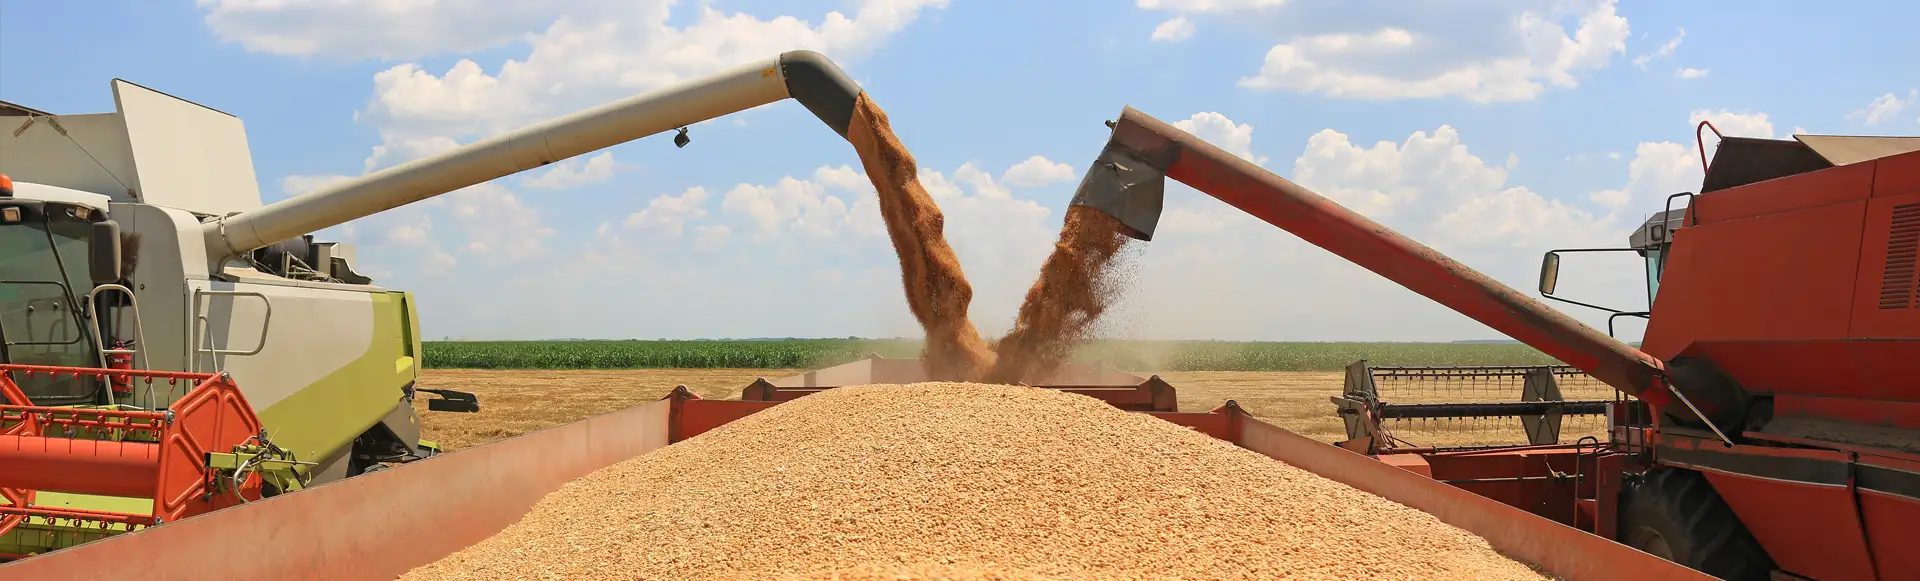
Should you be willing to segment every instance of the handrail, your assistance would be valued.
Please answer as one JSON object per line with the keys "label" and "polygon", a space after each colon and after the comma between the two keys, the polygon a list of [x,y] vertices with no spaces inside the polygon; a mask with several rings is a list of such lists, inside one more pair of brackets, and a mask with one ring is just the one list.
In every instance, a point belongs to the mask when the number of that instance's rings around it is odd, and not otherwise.
{"label": "handrail", "polygon": [[[267,343],[272,311],[272,302],[265,294],[252,291],[229,291],[196,289],[193,296],[192,317],[196,323],[193,329],[195,335],[192,340],[196,354],[209,354],[217,357],[223,355],[252,356],[262,352]],[[266,312],[263,317],[259,343],[251,350],[217,349],[210,345],[211,332],[204,333],[208,319],[201,311],[201,296],[231,296],[235,297],[248,296],[259,298],[266,307]],[[198,356],[192,358],[189,365],[189,370],[197,370]],[[207,347],[200,347],[203,338],[210,342]],[[218,367],[217,358],[214,366]]]}
{"label": "handrail", "polygon": [[[147,344],[144,337],[144,329],[137,304],[137,300],[131,288],[118,284],[110,283],[97,285],[89,293],[87,301],[88,311],[94,319],[88,330],[100,355],[102,368],[107,367],[107,355],[124,351],[135,357],[134,369],[143,369],[150,363],[142,350]],[[129,350],[109,349],[103,339],[100,329],[100,307],[97,299],[103,290],[113,290],[122,292],[129,300],[129,309],[132,314],[136,348]],[[147,388],[148,406],[158,405],[153,398],[153,387],[149,381]],[[111,385],[107,389],[109,405],[117,405]]]}

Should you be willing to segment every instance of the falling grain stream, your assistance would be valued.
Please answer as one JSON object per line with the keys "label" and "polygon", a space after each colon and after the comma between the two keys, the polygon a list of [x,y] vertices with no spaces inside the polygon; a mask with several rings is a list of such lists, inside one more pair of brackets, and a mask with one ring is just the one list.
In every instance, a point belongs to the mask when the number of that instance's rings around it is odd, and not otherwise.
{"label": "falling grain stream", "polygon": [[885,113],[863,93],[858,99],[848,134],[878,195],[883,218],[901,264],[902,282],[909,306],[926,334],[925,360],[930,377],[936,380],[1014,383],[1040,380],[1053,372],[1090,333],[1118,290],[1114,273],[1118,253],[1131,239],[1122,234],[1119,223],[1101,212],[1077,206],[1068,210],[1059,238],[1020,309],[1012,332],[990,347],[967,316],[973,292],[953,250],[944,238],[944,215],[918,181],[915,160],[893,132]]}

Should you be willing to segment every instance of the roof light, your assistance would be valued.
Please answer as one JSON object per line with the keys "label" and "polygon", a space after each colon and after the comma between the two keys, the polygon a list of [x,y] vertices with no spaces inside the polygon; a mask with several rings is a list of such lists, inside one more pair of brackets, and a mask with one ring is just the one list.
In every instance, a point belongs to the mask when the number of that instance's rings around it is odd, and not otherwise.
{"label": "roof light", "polygon": [[0,197],[11,197],[14,191],[14,187],[11,178],[4,174],[0,174]]}

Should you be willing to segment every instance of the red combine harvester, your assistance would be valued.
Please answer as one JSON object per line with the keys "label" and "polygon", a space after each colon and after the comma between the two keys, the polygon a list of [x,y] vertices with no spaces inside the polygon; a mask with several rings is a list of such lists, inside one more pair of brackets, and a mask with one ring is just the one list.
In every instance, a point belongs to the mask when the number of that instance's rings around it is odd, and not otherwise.
{"label": "red combine harvester", "polygon": [[[1279,176],[1129,107],[1073,200],[1117,217],[1140,239],[1150,240],[1161,209],[1164,177],[1181,181],[1568,363],[1626,396],[1603,402],[1610,426],[1606,442],[1467,450],[1414,449],[1383,453],[1378,443],[1349,444],[1389,462],[1725,579],[1891,580],[1920,578],[1920,495],[1920,301],[1916,300],[1916,256],[1920,232],[1920,139],[1814,136],[1785,140],[1723,138],[1698,194],[1675,194],[1690,203],[1655,216],[1631,240],[1647,264],[1652,311],[1613,313],[1648,318],[1643,350],[1634,348]],[[1541,291],[1552,298],[1562,253],[1598,250],[1549,252],[1542,267]],[[1521,403],[1539,408],[1497,410],[1509,416],[1568,410],[1583,402]]]}

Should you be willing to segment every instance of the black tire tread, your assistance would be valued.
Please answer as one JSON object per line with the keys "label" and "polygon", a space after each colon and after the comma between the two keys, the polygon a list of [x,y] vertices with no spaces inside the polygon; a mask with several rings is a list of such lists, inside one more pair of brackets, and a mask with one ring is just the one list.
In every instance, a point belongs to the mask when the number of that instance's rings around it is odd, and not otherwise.
{"label": "black tire tread", "polygon": [[1641,482],[1629,489],[1626,495],[1621,530],[1623,537],[1631,531],[1643,514],[1650,513],[1663,516],[1680,530],[1661,530],[1675,550],[1674,559],[1681,564],[1719,578],[1731,581],[1767,580],[1773,568],[1773,562],[1703,475],[1688,469],[1657,468],[1649,471]]}

